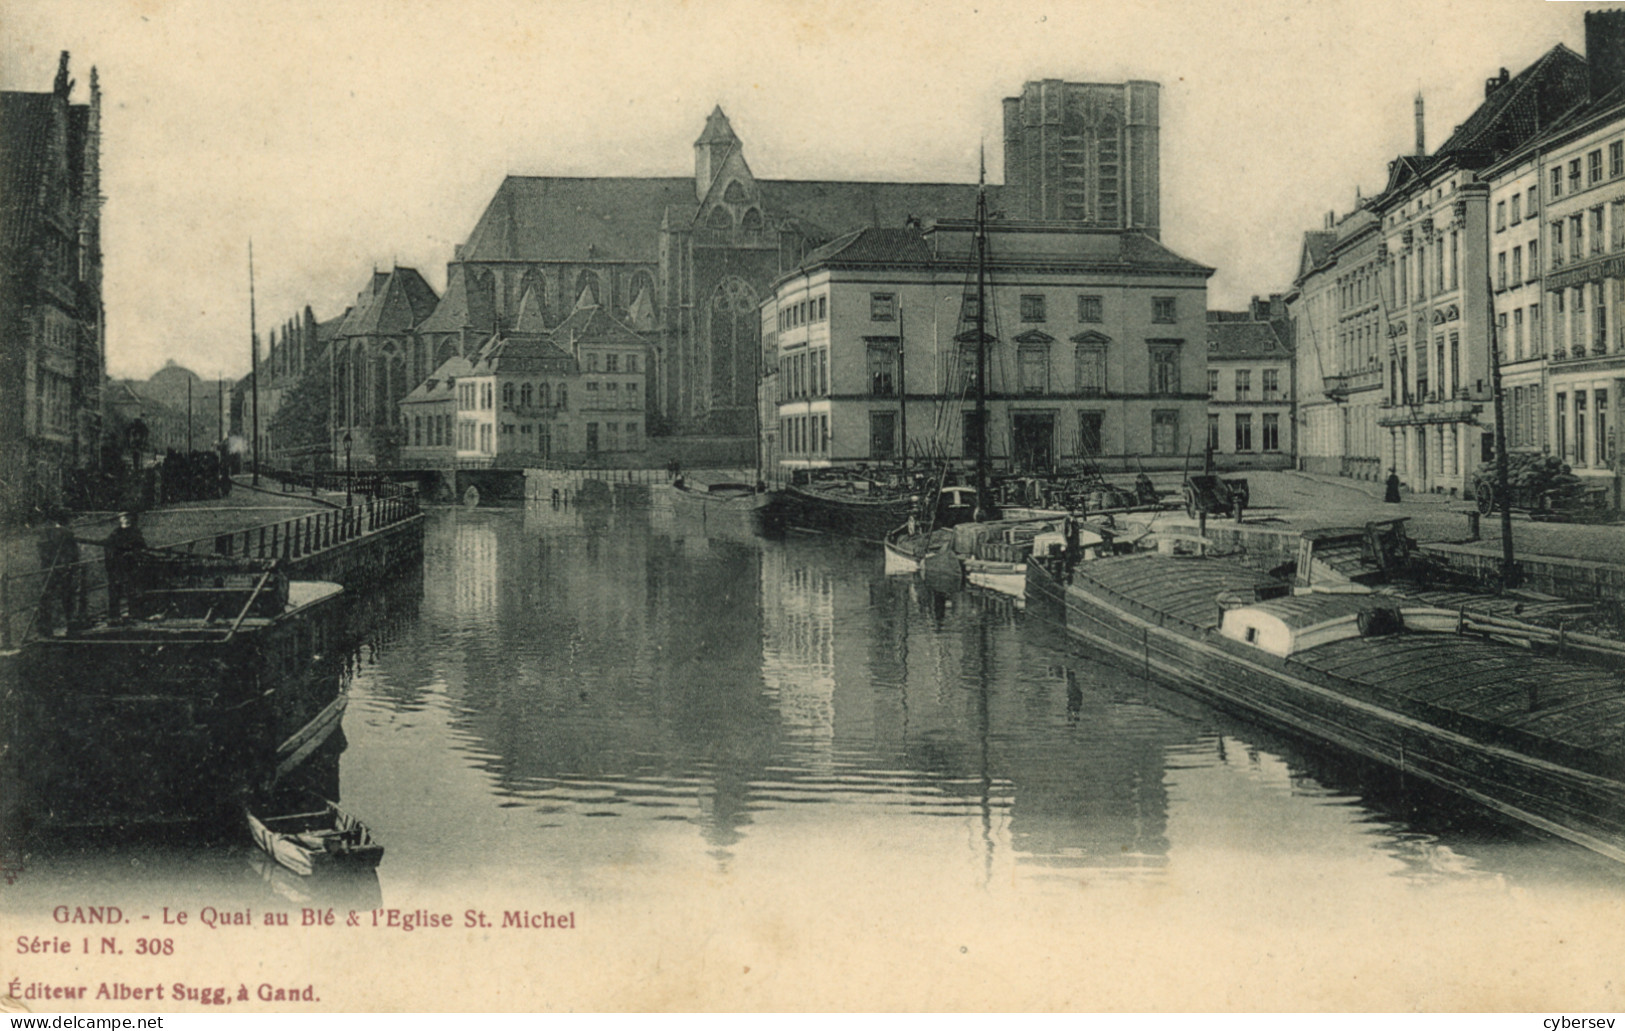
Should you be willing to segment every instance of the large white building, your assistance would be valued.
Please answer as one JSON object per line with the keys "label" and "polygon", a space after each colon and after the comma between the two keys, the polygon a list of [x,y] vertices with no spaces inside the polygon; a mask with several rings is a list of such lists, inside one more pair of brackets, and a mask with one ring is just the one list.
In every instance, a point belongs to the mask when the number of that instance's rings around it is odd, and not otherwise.
{"label": "large white building", "polygon": [[1612,506],[1622,505],[1617,431],[1625,411],[1625,89],[1625,12],[1587,12],[1586,97],[1546,124],[1543,132],[1484,171],[1490,184],[1493,221],[1489,236],[1495,271],[1494,290],[1509,449],[1558,455],[1584,481],[1607,492]]}
{"label": "large white building", "polygon": [[[1038,472],[1087,463],[1176,467],[1203,446],[1206,402],[1206,281],[1213,270],[1178,256],[1142,232],[1101,230],[1078,224],[997,220],[988,225],[983,361],[990,458],[997,468]],[[764,351],[776,389],[763,394],[773,450],[764,458],[782,473],[797,468],[897,460],[903,453],[966,460],[975,456],[977,374],[975,222],[944,219],[918,229],[866,229],[837,238],[777,281],[761,308]]]}

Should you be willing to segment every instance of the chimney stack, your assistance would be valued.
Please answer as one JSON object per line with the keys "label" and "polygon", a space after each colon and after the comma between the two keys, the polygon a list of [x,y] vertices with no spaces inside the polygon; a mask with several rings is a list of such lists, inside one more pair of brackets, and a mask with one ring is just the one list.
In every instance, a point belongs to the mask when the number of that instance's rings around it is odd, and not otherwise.
{"label": "chimney stack", "polygon": [[1586,57],[1590,98],[1596,101],[1625,82],[1625,10],[1585,11]]}
{"label": "chimney stack", "polygon": [[1414,100],[1415,140],[1415,157],[1420,158],[1426,157],[1424,123],[1424,103],[1422,95],[1419,91]]}
{"label": "chimney stack", "polygon": [[1499,89],[1507,84],[1510,78],[1509,72],[1507,68],[1503,67],[1499,70],[1499,76],[1486,80],[1485,89],[1485,99],[1490,98]]}

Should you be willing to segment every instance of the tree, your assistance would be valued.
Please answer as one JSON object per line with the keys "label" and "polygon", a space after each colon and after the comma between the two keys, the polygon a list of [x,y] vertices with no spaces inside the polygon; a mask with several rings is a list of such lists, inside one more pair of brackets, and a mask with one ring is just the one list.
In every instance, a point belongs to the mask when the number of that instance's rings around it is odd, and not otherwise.
{"label": "tree", "polygon": [[276,411],[269,420],[269,432],[280,448],[289,449],[328,445],[329,417],[331,402],[331,394],[327,366],[318,364],[307,368],[297,383],[288,389]]}

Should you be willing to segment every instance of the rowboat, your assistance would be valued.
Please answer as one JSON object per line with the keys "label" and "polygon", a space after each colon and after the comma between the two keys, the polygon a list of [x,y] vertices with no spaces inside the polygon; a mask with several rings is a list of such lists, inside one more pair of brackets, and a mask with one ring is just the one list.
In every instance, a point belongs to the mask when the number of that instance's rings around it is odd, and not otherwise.
{"label": "rowboat", "polygon": [[1035,560],[1027,568],[1028,611],[1046,611],[1078,639],[1133,669],[1287,733],[1380,763],[1463,796],[1503,815],[1625,863],[1625,682],[1625,648],[1617,643],[1554,631],[1479,610],[1473,595],[1437,591],[1418,598],[1387,589],[1362,594],[1306,592],[1235,562],[1201,556],[1138,554],[1069,565]]}
{"label": "rowboat", "polygon": [[369,869],[377,866],[384,853],[383,846],[375,841],[367,827],[333,803],[324,800],[320,807],[309,811],[277,816],[261,817],[249,810],[246,815],[251,834],[256,844],[279,864],[297,874],[307,876],[331,869]]}

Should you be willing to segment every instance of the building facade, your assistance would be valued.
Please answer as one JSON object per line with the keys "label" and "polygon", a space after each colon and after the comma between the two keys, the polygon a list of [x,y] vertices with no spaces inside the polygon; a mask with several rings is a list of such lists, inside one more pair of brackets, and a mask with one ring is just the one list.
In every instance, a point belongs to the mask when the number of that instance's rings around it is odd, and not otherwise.
{"label": "building facade", "polygon": [[1206,352],[1207,403],[1205,449],[1214,453],[1219,469],[1280,469],[1292,467],[1294,450],[1294,352],[1282,335],[1286,317],[1284,299],[1277,294],[1268,301],[1255,298],[1248,312],[1208,312]]}
{"label": "building facade", "polygon": [[1384,460],[1410,489],[1418,491],[1468,490],[1474,469],[1493,454],[1494,416],[1491,346],[1492,277],[1498,272],[1490,253],[1490,187],[1480,173],[1536,135],[1537,126],[1557,117],[1586,96],[1586,61],[1560,44],[1515,77],[1503,72],[1485,84],[1485,100],[1431,157],[1405,156],[1391,163],[1386,191],[1372,202],[1371,210],[1380,220],[1378,288],[1386,317],[1385,394],[1377,424],[1389,435]]}
{"label": "building facade", "polygon": [[[100,88],[96,69],[91,70],[88,103],[73,104],[68,52],[63,51],[52,91],[0,93],[0,176],[0,198],[5,218],[0,237],[0,520],[26,518],[38,505],[60,503],[74,471],[97,469],[103,461],[102,388],[105,375],[105,345],[100,234]],[[124,453],[121,442],[111,442],[109,461]]]}
{"label": "building facade", "polygon": [[396,267],[387,272],[374,272],[369,282],[335,330],[328,351],[332,421],[330,436],[333,455],[346,453],[342,441],[348,436],[353,463],[364,468],[395,463],[401,443],[398,418],[399,402],[429,374],[423,341],[415,331],[437,308],[440,299],[415,269]]}
{"label": "building facade", "polygon": [[1613,508],[1622,505],[1618,428],[1625,413],[1625,88],[1625,11],[1586,13],[1587,96],[1528,143],[1487,170],[1494,216],[1490,237],[1495,263],[1495,300],[1509,450],[1557,455],[1585,484],[1602,491]]}
{"label": "building facade", "polygon": [[1362,203],[1341,219],[1328,214],[1327,229],[1306,233],[1292,292],[1287,296],[1295,356],[1297,465],[1305,471],[1375,480],[1385,476],[1386,430],[1379,432],[1387,322],[1379,287],[1379,219]]}
{"label": "building facade", "polygon": [[775,359],[777,391],[763,417],[778,445],[766,458],[781,475],[795,469],[923,456],[964,462],[976,454],[978,378],[986,407],[989,458],[998,469],[1039,472],[1142,460],[1150,466],[1174,467],[1199,449],[1206,403],[1206,281],[1213,270],[1177,256],[1144,234],[1058,223],[1000,220],[989,224],[983,346],[976,341],[974,222],[938,219],[922,229],[868,229],[843,236],[814,252],[796,271],[780,279],[761,310],[763,340]]}

